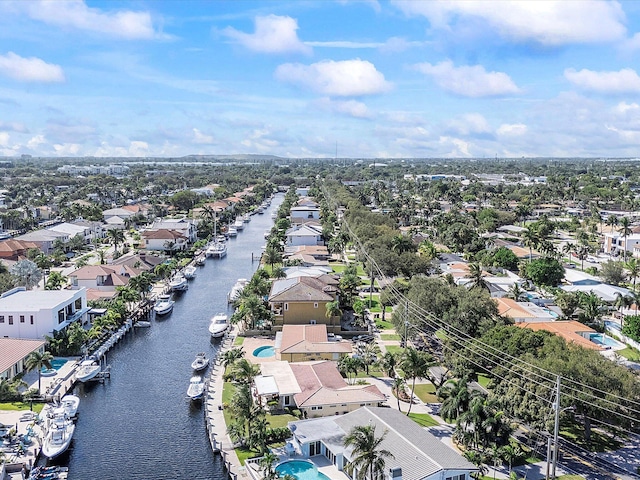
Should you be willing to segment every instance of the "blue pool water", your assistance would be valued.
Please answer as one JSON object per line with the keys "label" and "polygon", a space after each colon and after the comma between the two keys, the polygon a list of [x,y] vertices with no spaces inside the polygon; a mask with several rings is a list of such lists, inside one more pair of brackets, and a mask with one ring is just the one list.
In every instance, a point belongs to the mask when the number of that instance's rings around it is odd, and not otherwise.
{"label": "blue pool water", "polygon": [[308,461],[296,460],[290,460],[282,463],[276,467],[276,470],[281,477],[287,474],[291,474],[298,480],[330,480],[328,476],[318,471],[315,465]]}
{"label": "blue pool water", "polygon": [[51,371],[55,371],[57,372],[61,367],[67,363],[67,359],[54,358],[51,362],[51,369],[47,369],[46,367],[43,367],[41,371],[43,373],[54,373]]}
{"label": "blue pool water", "polygon": [[616,349],[620,349],[624,348],[624,345],[616,340],[603,334],[598,333],[594,333],[589,335],[589,340],[599,345],[608,346]]}
{"label": "blue pool water", "polygon": [[256,348],[253,352],[253,356],[260,358],[266,358],[271,357],[275,355],[275,348],[271,346],[263,346]]}

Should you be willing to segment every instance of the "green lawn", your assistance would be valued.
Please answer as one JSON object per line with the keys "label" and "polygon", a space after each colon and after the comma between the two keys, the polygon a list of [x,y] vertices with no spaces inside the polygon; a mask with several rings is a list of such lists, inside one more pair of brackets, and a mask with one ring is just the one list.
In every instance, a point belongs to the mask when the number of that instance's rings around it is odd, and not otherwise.
{"label": "green lawn", "polygon": [[245,337],[241,336],[237,336],[234,341],[234,346],[239,346],[243,345],[243,344]]}
{"label": "green lawn", "polygon": [[593,452],[602,452],[616,450],[622,447],[622,443],[618,438],[614,438],[610,435],[601,431],[593,429],[591,431],[591,444],[589,449],[584,440],[584,430],[582,424],[575,423],[560,429],[560,435],[578,445]]}
{"label": "green lawn", "polygon": [[478,374],[477,376],[478,380],[477,381],[482,387],[487,388],[488,388],[488,385],[491,380],[492,379],[488,376],[484,374]]}
{"label": "green lawn", "polygon": [[374,368],[376,367],[370,367],[368,375],[365,371],[360,371],[356,376],[356,378],[379,377],[386,377],[386,373],[381,370]]}
{"label": "green lawn", "polygon": [[637,350],[632,347],[626,347],[625,349],[621,350],[617,350],[616,353],[622,356],[631,361],[638,362],[640,362],[640,351]]}
{"label": "green lawn", "polygon": [[280,414],[276,415],[266,414],[266,418],[269,424],[272,428],[287,427],[288,422],[300,420],[298,418],[292,415],[288,414]]}
{"label": "green lawn", "polygon": [[443,330],[437,330],[435,333],[436,337],[440,339],[441,340],[447,340],[448,337],[447,336],[446,332]]}
{"label": "green lawn", "polygon": [[440,402],[436,394],[436,389],[434,385],[430,383],[424,383],[422,384],[416,384],[414,393],[422,402],[427,403],[435,403]]}
{"label": "green lawn", "polygon": [[410,413],[408,418],[410,418],[419,425],[423,427],[428,427],[437,426],[440,424],[432,418],[429,414],[423,413]]}
{"label": "green lawn", "polygon": [[384,322],[380,319],[376,319],[375,323],[377,328],[381,330],[390,330],[395,328],[393,324],[390,321],[386,320]]}
{"label": "green lawn", "polygon": [[400,354],[405,350],[399,346],[393,345],[387,345],[389,346],[385,346],[387,352],[390,352],[394,354]]}
{"label": "green lawn", "polygon": [[397,334],[380,334],[381,340],[387,340],[391,341],[396,340],[398,341],[401,340],[401,336]]}
{"label": "green lawn", "polygon": [[[17,402],[10,402],[0,403],[0,411],[13,411],[30,410],[30,403]],[[44,404],[40,403],[33,403],[33,412],[40,413],[44,406]]]}
{"label": "green lawn", "polygon": [[332,264],[330,265],[334,273],[340,274],[341,273],[345,270],[346,266],[346,265],[341,263],[339,264]]}

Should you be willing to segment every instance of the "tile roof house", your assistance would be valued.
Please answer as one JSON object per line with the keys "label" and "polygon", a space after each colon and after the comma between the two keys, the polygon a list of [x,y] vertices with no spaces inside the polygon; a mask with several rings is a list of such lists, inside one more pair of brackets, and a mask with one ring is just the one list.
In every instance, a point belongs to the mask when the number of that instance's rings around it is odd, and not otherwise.
{"label": "tile roof house", "polygon": [[34,242],[11,239],[0,241],[0,259],[16,260],[16,261],[27,257],[27,251],[32,248],[39,249],[39,245]]}
{"label": "tile roof house", "polygon": [[[353,459],[353,450],[344,446],[344,439],[355,426],[370,425],[374,427],[376,436],[386,434],[379,447],[390,452],[393,456],[385,459],[385,467],[390,473],[388,478],[395,480],[471,480],[471,474],[478,469],[457,452],[398,410],[389,408],[363,407],[344,415],[290,422],[289,427],[293,433],[294,442],[298,445],[304,457],[324,456],[342,472]],[[366,476],[366,480],[373,480]],[[357,470],[352,477],[357,475]]]}
{"label": "tile roof house", "polygon": [[33,352],[37,351],[44,354],[46,341],[42,340],[33,340],[10,338],[0,338],[0,379],[12,379],[17,375],[25,371],[25,365],[27,357]]}
{"label": "tile roof house", "polygon": [[526,322],[518,323],[517,326],[530,329],[536,331],[542,330],[550,332],[560,336],[570,343],[594,350],[603,350],[603,347],[589,340],[589,335],[597,333],[596,331],[577,321],[558,321],[554,322]]}
{"label": "tile roof house", "polygon": [[151,251],[166,251],[185,250],[188,245],[188,239],[180,232],[176,230],[162,229],[158,230],[144,231],[139,234],[144,241],[144,249]]}
{"label": "tile roof house", "polygon": [[511,318],[515,323],[526,322],[551,322],[555,320],[558,315],[550,310],[539,306],[531,302],[519,302],[510,298],[502,297],[504,298],[493,298],[497,305],[500,316]]}
{"label": "tile roof house", "polygon": [[326,325],[322,324],[315,325],[284,325],[282,331],[276,333],[276,339],[275,344],[277,360],[286,360],[291,362],[317,360],[329,360],[338,361],[342,357],[352,352],[351,342],[339,340],[330,340],[327,331]]}
{"label": "tile roof house", "polygon": [[326,304],[338,299],[338,290],[336,286],[321,278],[302,276],[277,280],[272,283],[271,290],[268,300],[271,309],[275,316],[274,323],[275,327],[292,324],[326,324],[328,330],[334,333],[340,331],[340,322],[338,316],[326,317]]}
{"label": "tile roof house", "polygon": [[106,291],[115,291],[116,286],[126,286],[131,276],[124,274],[133,272],[128,267],[123,266],[119,269],[110,266],[102,265],[86,265],[76,270],[69,274],[70,282],[73,288],[85,287],[88,289],[94,289]]}

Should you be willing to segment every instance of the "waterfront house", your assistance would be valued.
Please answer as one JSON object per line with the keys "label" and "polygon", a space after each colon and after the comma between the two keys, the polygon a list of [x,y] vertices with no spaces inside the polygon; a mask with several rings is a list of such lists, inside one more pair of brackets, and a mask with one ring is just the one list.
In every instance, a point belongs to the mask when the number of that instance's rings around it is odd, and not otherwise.
{"label": "waterfront house", "polygon": [[319,221],[320,217],[320,209],[315,205],[300,205],[290,208],[290,220],[292,225],[298,225],[310,220]]}
{"label": "waterfront house", "polygon": [[279,360],[286,360],[290,362],[308,361],[315,360],[329,360],[338,361],[343,357],[352,352],[352,347],[350,342],[328,336],[326,325],[321,324],[315,325],[283,325],[282,332],[277,332],[275,341],[276,357]]}
{"label": "waterfront house", "polygon": [[[392,457],[385,459],[385,467],[389,473],[389,480],[470,480],[472,473],[477,472],[477,468],[456,451],[396,409],[370,407],[363,407],[344,415],[290,422],[289,427],[293,433],[293,441],[305,457],[324,456],[341,471],[347,474],[345,467],[353,460],[353,450],[344,446],[344,439],[355,426],[370,425],[375,427],[376,436],[386,435],[379,448],[390,451]],[[357,478],[357,470],[351,478]]]}
{"label": "waterfront house", "polygon": [[197,240],[197,222],[190,219],[184,218],[167,218],[165,219],[157,220],[146,230],[151,231],[156,231],[169,230],[178,232],[185,238],[188,243],[195,243]]}
{"label": "waterfront house", "polygon": [[300,225],[302,226],[293,227],[287,230],[286,235],[286,246],[301,246],[305,245],[310,246],[324,245],[324,242],[322,238],[322,230],[321,228],[308,225]]}
{"label": "waterfront house", "polygon": [[11,380],[17,375],[25,372],[25,364],[27,359],[32,352],[37,352],[44,353],[45,349],[45,340],[34,340],[10,338],[0,338],[0,352],[3,352],[0,356],[0,380]]}
{"label": "waterfront house", "polygon": [[274,315],[274,327],[278,330],[284,325],[319,324],[327,324],[327,330],[333,333],[340,332],[340,320],[339,316],[326,317],[326,304],[332,302],[338,298],[338,290],[335,285],[330,284],[319,278],[301,276],[277,280],[272,283],[271,290],[268,300],[269,305]]}
{"label": "waterfront house", "polygon": [[76,270],[69,274],[70,285],[75,289],[80,288],[95,289],[103,291],[110,291],[115,292],[117,286],[125,286],[128,282],[130,277],[123,274],[119,273],[117,269],[113,267],[104,265],[86,265]]}
{"label": "waterfront house", "polygon": [[188,245],[188,240],[180,231],[165,229],[158,230],[144,231],[140,234],[144,242],[143,248],[149,251],[157,251],[168,252],[187,249]]}
{"label": "waterfront house", "polygon": [[53,336],[54,332],[63,330],[72,323],[78,321],[85,325],[87,321],[87,312],[91,309],[87,308],[86,289],[82,288],[75,290],[32,290],[28,291],[20,287],[8,291],[0,296],[0,337],[31,339],[42,339],[45,335]]}

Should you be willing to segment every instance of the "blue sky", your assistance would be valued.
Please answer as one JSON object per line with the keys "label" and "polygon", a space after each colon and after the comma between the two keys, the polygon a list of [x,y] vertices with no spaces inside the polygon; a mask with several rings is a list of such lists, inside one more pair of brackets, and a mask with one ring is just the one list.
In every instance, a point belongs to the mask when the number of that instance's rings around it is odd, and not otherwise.
{"label": "blue sky", "polygon": [[337,148],[339,157],[523,157],[535,156],[640,157],[640,2],[578,1],[349,1],[261,1],[119,1],[7,0],[0,2],[0,155],[69,156],[179,156],[191,154],[268,154],[286,157],[334,157]]}

